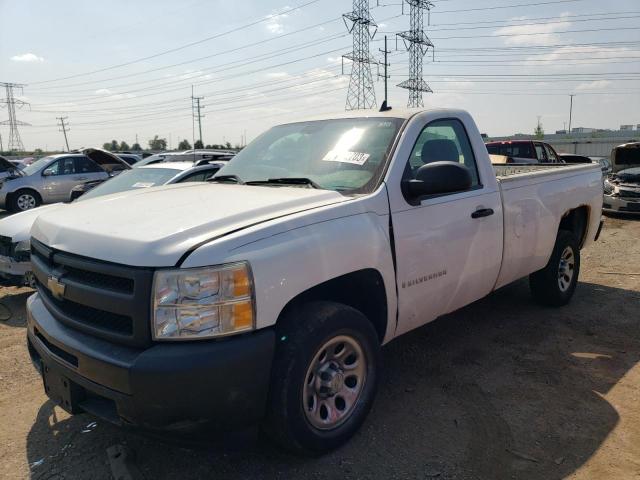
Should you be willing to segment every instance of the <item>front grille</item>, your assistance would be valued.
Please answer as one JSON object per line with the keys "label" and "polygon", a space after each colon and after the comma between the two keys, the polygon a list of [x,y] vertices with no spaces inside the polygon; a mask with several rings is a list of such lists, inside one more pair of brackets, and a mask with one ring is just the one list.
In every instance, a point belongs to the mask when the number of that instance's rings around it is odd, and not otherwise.
{"label": "front grille", "polygon": [[619,196],[625,198],[640,198],[640,191],[619,189]]}
{"label": "front grille", "polygon": [[120,315],[97,309],[67,300],[59,300],[54,298],[48,289],[38,281],[37,286],[38,292],[47,299],[48,303],[52,304],[63,314],[87,325],[110,332],[114,332],[124,335],[131,335],[133,332],[133,321],[131,317]]}
{"label": "front grille", "polygon": [[37,284],[37,288],[45,305],[51,314],[62,323],[92,335],[130,346],[144,346],[150,343],[149,323],[151,286],[153,274],[153,270],[148,268],[132,267],[93,259],[53,249],[32,238],[31,243],[32,265]]}

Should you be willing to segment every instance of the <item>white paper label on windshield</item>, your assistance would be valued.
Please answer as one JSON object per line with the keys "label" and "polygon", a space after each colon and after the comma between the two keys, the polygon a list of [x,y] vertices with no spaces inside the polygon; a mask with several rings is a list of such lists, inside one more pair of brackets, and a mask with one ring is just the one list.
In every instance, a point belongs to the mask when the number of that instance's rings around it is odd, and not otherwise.
{"label": "white paper label on windshield", "polygon": [[153,182],[138,182],[134,184],[133,183],[132,188],[146,188],[154,186],[155,183]]}
{"label": "white paper label on windshield", "polygon": [[345,163],[349,163],[359,165],[363,165],[368,159],[370,155],[366,153],[349,151],[340,151],[330,150],[325,156],[322,160],[327,161]]}

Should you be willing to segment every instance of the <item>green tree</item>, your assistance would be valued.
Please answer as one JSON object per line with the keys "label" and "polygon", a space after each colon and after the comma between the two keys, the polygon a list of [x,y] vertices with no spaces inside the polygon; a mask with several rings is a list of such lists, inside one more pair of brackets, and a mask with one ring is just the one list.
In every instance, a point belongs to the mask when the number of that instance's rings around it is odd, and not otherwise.
{"label": "green tree", "polygon": [[159,136],[155,134],[154,138],[148,141],[149,147],[152,150],[157,150],[162,151],[166,150],[167,146],[167,141],[163,138],[159,138]]}
{"label": "green tree", "polygon": [[227,149],[231,149],[232,148],[231,143],[227,141],[225,144],[225,145]]}
{"label": "green tree", "polygon": [[197,140],[194,144],[194,148],[197,149],[203,149],[204,147],[203,142],[201,140]]}
{"label": "green tree", "polygon": [[534,134],[536,139],[543,139],[544,137],[544,131],[543,126],[540,121],[539,119],[536,127],[534,130]]}
{"label": "green tree", "polygon": [[109,151],[111,150],[111,143],[109,142],[107,142],[103,144],[103,149]]}
{"label": "green tree", "polygon": [[136,151],[141,151],[142,149],[142,148],[139,143],[135,142],[131,147],[131,150]]}
{"label": "green tree", "polygon": [[183,139],[178,145],[178,150],[187,150],[191,149],[191,146],[187,139]]}
{"label": "green tree", "polygon": [[112,140],[110,146],[110,151],[117,151],[119,147],[119,145],[117,141],[116,140]]}
{"label": "green tree", "polygon": [[121,141],[119,148],[121,151],[125,151],[130,150],[130,146],[124,141]]}

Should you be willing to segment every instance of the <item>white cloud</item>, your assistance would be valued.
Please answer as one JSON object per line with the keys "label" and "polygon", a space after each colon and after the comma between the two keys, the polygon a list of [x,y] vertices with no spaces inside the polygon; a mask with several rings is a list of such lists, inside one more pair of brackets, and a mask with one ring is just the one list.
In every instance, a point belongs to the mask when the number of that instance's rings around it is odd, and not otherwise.
{"label": "white cloud", "polygon": [[106,88],[102,88],[95,91],[95,94],[100,95],[110,95],[112,94],[111,90],[110,90]]}
{"label": "white cloud", "polygon": [[576,86],[575,90],[583,91],[588,90],[594,90],[609,87],[613,82],[606,80],[594,80],[596,81],[586,82],[582,83]]}
{"label": "white cloud", "polygon": [[12,61],[28,63],[40,62],[44,62],[44,58],[37,55],[33,53],[23,53],[25,54],[21,54],[10,57]]}
{"label": "white cloud", "polygon": [[[522,44],[533,45],[547,45],[557,43],[561,40],[554,32],[565,30],[571,26],[571,22],[567,20],[562,20],[558,22],[545,24],[525,25],[516,25],[500,28],[495,31],[494,35],[499,36],[504,36],[504,42],[509,45],[518,45]],[[509,21],[527,21],[527,17],[516,17]],[[569,13],[562,13],[560,18],[566,17]]]}
{"label": "white cloud", "polygon": [[287,72],[281,71],[279,72],[270,72],[265,74],[266,77],[271,78],[285,78],[290,76]]}

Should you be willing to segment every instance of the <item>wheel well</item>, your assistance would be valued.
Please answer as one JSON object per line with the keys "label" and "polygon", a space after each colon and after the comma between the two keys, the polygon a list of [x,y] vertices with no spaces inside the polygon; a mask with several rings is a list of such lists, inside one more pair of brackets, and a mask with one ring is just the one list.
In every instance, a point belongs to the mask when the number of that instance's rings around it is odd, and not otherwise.
{"label": "wheel well", "polygon": [[21,192],[28,192],[32,194],[41,202],[42,202],[42,198],[40,194],[35,190],[30,188],[21,188],[17,190],[8,194],[7,196],[11,199],[12,199]]}
{"label": "wheel well", "polygon": [[350,306],[360,311],[373,323],[381,343],[385,335],[387,326],[387,303],[386,292],[383,279],[380,273],[374,269],[363,269],[328,280],[301,293],[287,303],[280,315],[278,322],[288,312],[305,303],[312,301],[332,301]]}
{"label": "wheel well", "polygon": [[589,208],[586,206],[580,206],[565,213],[562,218],[558,229],[572,231],[578,240],[580,247],[583,245],[587,231],[587,228],[589,216]]}

